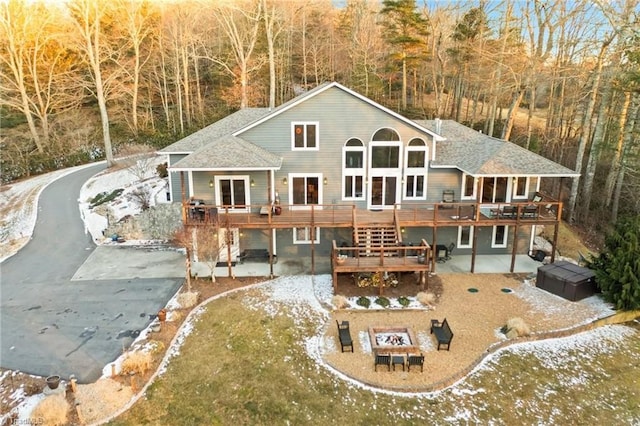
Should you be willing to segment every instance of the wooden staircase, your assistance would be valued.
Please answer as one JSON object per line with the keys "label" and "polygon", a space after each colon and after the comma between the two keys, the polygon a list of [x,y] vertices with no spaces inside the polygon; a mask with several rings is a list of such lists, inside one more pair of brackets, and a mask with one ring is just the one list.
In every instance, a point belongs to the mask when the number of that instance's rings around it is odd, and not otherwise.
{"label": "wooden staircase", "polygon": [[[359,254],[362,256],[377,255],[378,252],[372,253],[370,249],[373,248],[398,246],[399,241],[396,227],[393,225],[376,225],[378,226],[358,227],[353,230],[353,239],[355,246],[359,248]],[[390,251],[388,255],[390,255],[395,252]]]}

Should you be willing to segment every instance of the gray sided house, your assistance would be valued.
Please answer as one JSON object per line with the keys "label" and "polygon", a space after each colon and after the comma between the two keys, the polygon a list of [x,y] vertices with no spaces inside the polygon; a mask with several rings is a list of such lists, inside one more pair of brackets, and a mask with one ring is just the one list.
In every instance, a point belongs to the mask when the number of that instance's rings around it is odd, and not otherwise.
{"label": "gray sided house", "polygon": [[[484,135],[453,121],[412,121],[337,83],[329,83],[317,87],[274,109],[256,108],[241,110],[161,150],[169,159],[171,200],[183,204],[183,221],[186,226],[218,225],[233,233],[226,250],[222,250],[221,261],[240,261],[262,252],[269,262],[300,259],[312,259],[304,264],[314,272],[342,272],[396,270],[416,270],[406,259],[415,259],[420,252],[416,247],[426,244],[430,247],[427,270],[433,270],[451,251],[472,256],[471,273],[477,256],[499,254],[530,254],[536,225],[557,226],[561,219],[562,203],[540,192],[542,178],[575,177],[575,172],[511,143]],[[351,266],[337,265],[336,257],[346,257],[354,262]],[[401,265],[392,266],[392,257],[402,257]]]}

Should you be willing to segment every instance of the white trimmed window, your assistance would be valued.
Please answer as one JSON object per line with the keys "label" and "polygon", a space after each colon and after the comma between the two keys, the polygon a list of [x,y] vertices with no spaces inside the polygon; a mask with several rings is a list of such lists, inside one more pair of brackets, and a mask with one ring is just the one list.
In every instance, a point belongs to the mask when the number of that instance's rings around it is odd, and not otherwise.
{"label": "white trimmed window", "polygon": [[501,225],[493,227],[492,242],[492,248],[506,248],[507,246],[508,226]]}
{"label": "white trimmed window", "polygon": [[343,199],[348,200],[357,200],[365,198],[364,185],[364,181],[366,173],[365,162],[365,148],[363,142],[355,137],[347,141],[343,148],[343,192]]}
{"label": "white trimmed window", "polygon": [[292,150],[319,150],[319,122],[294,122],[291,129],[292,133]]}
{"label": "white trimmed window", "polygon": [[428,151],[425,143],[422,139],[416,138],[410,141],[407,147],[405,155],[404,196],[407,200],[426,200],[426,191],[427,185],[426,181],[427,175],[427,165]]}
{"label": "white trimmed window", "polygon": [[512,199],[528,199],[528,190],[530,183],[530,177],[516,177],[513,181],[513,194]]}
{"label": "white trimmed window", "polygon": [[461,200],[475,200],[477,197],[477,188],[478,180],[474,177],[465,173],[462,177]]}
{"label": "white trimmed window", "polygon": [[459,226],[458,229],[458,235],[457,248],[472,248],[472,244],[474,228],[473,226]]}
{"label": "white trimmed window", "polygon": [[306,227],[302,228],[293,228],[293,244],[311,244],[313,237],[313,243],[317,245],[320,241],[320,228],[318,227],[315,228],[315,235],[312,235],[313,227]]}
{"label": "white trimmed window", "polygon": [[292,209],[302,209],[306,206],[322,204],[323,188],[320,184],[322,181],[322,174],[293,174],[289,174],[289,201],[291,199]]}

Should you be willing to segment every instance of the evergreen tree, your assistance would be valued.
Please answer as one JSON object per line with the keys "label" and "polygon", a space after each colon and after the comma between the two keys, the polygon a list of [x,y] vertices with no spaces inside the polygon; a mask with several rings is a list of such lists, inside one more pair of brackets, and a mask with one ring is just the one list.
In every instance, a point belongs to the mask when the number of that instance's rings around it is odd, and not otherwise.
{"label": "evergreen tree", "polygon": [[429,34],[428,25],[428,20],[416,11],[416,4],[415,0],[384,0],[381,12],[384,18],[381,23],[384,28],[384,33],[387,40],[396,50],[391,56],[397,59],[402,63],[402,108],[406,110],[407,104],[407,69],[408,63],[414,59],[423,55],[426,48],[425,37]]}
{"label": "evergreen tree", "polygon": [[615,305],[616,309],[625,310],[633,310],[640,309],[640,216],[622,219],[616,223],[615,229],[605,238],[605,248],[601,254],[590,263],[596,274],[597,284],[601,288],[604,298]]}

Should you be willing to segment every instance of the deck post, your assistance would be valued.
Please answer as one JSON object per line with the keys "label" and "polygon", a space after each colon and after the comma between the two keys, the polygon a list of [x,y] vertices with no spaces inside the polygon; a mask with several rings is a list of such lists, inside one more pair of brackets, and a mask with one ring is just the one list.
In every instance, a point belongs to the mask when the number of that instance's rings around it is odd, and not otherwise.
{"label": "deck post", "polygon": [[[517,250],[519,225],[520,224],[516,223],[514,230],[513,242],[512,255],[511,259],[510,272],[513,273],[515,268],[515,262]],[[533,231],[533,226],[531,228]]]}
{"label": "deck post", "polygon": [[557,247],[558,237],[559,233],[559,229],[561,222],[562,208],[563,208],[561,200],[558,204],[558,209],[556,221],[554,229],[554,236],[553,247],[551,255],[551,263],[555,263],[555,254]]}
{"label": "deck post", "polygon": [[276,229],[272,229],[268,232],[269,236],[269,259],[270,275],[270,279],[273,279],[274,275],[273,264],[274,244],[274,240],[273,236]]}
{"label": "deck post", "polygon": [[475,272],[475,262],[477,251],[477,241],[478,227],[474,226],[473,228],[472,253],[471,268],[470,272],[473,273]]}

